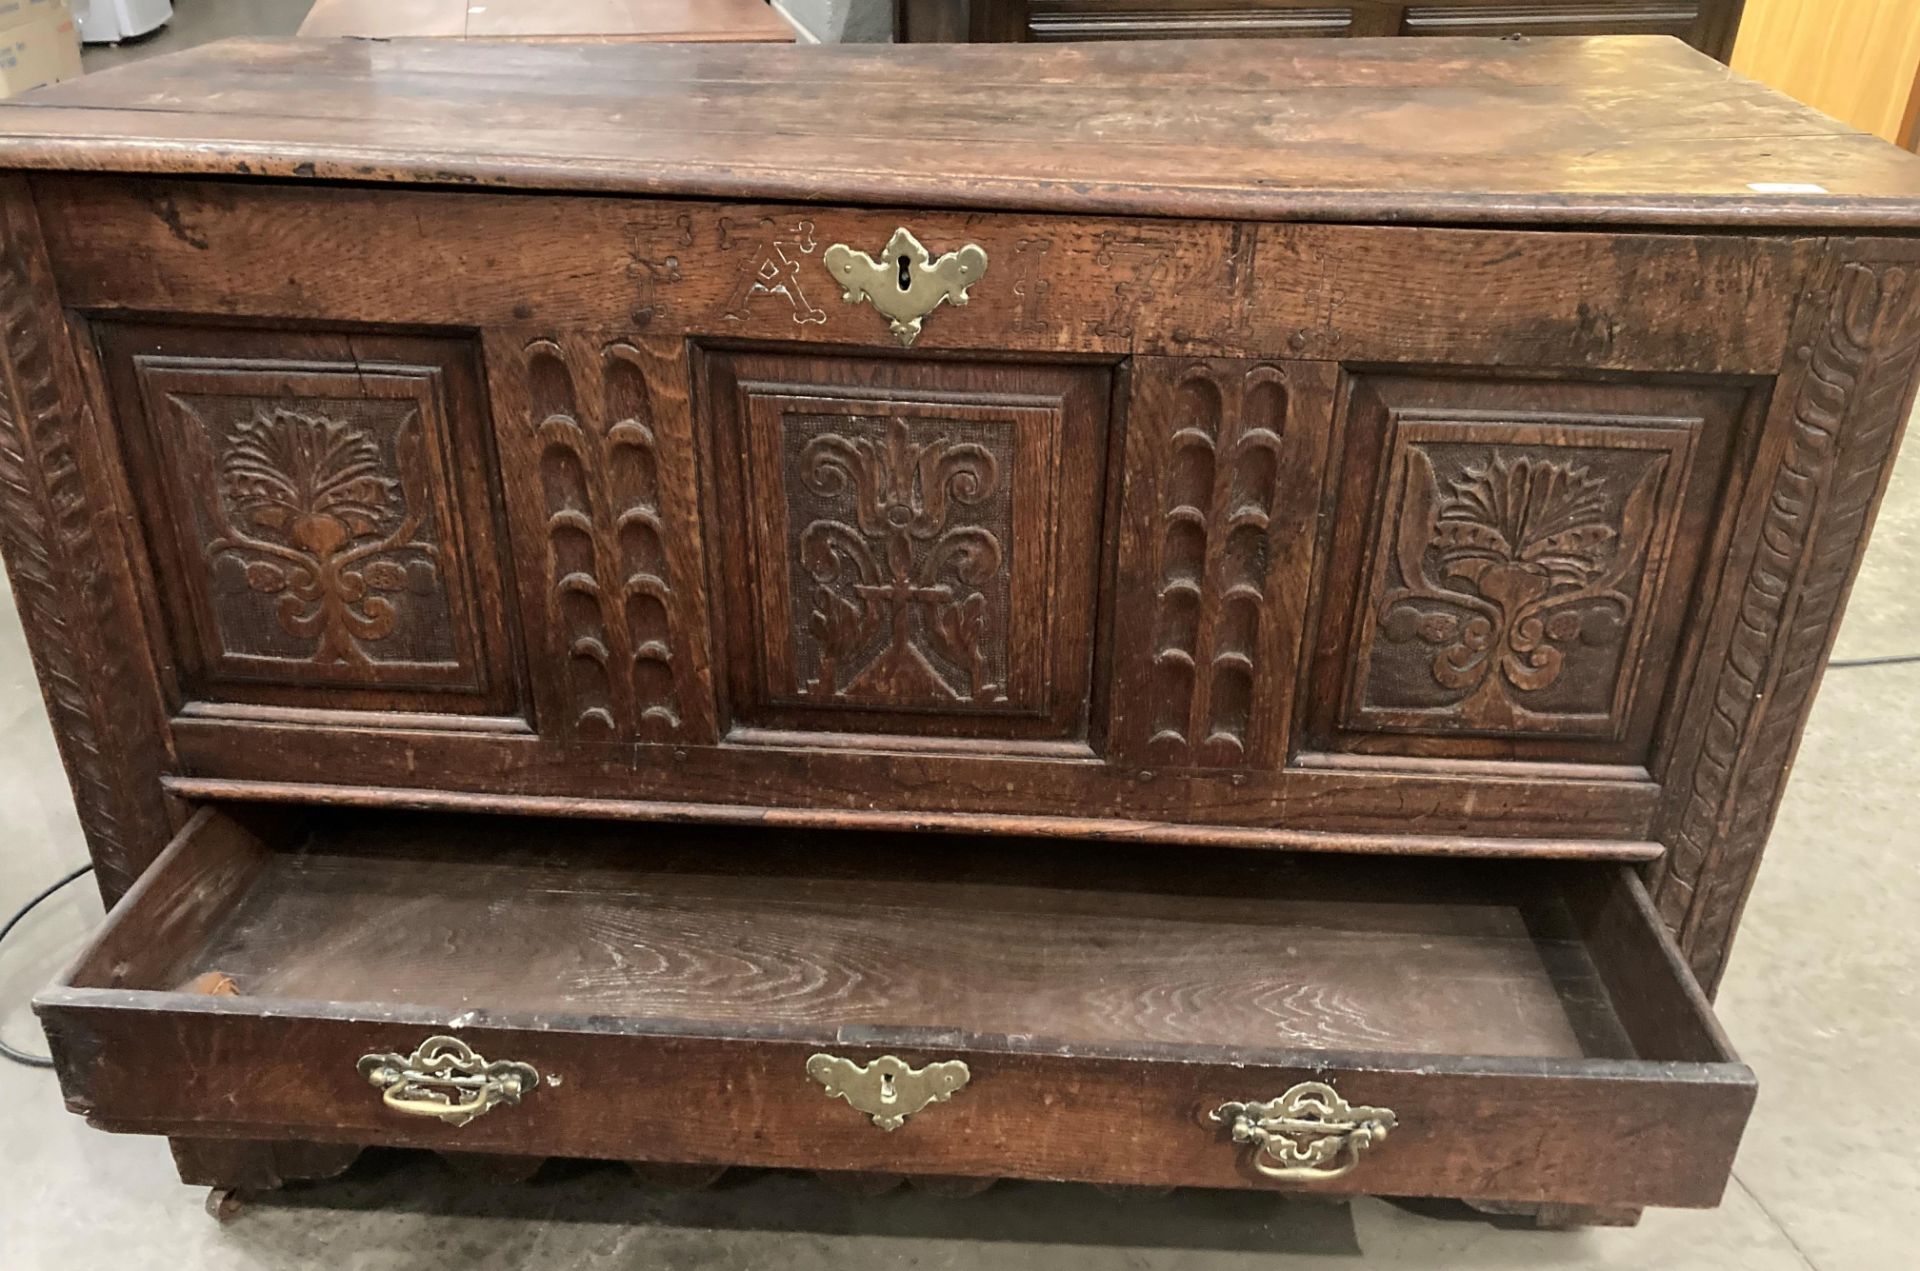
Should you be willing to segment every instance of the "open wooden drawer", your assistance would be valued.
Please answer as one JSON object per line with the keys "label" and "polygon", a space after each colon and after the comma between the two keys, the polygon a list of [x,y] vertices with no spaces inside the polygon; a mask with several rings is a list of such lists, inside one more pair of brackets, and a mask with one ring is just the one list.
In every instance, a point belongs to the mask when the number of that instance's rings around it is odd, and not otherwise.
{"label": "open wooden drawer", "polygon": [[1140,849],[1084,844],[236,806],[203,808],[120,905],[68,977],[38,1000],[69,1104],[103,1128],[205,1139],[297,1139],[493,1153],[1225,1187],[1265,1186],[1585,1206],[1714,1205],[1754,1097],[1752,1073],[1736,1061],[1631,871],[1619,865],[1420,860]]}

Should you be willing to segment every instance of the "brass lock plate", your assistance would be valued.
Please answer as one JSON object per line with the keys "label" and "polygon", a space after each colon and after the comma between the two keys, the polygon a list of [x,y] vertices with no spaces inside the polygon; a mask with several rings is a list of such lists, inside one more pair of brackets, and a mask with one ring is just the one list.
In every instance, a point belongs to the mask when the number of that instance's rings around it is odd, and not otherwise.
{"label": "brass lock plate", "polygon": [[919,335],[924,321],[941,303],[968,304],[968,289],[984,277],[988,262],[986,251],[976,244],[968,244],[934,259],[926,247],[905,227],[895,229],[879,260],[846,244],[832,244],[824,253],[821,261],[841,286],[846,303],[868,302],[889,321],[889,328],[904,347],[910,347]]}
{"label": "brass lock plate", "polygon": [[967,1064],[958,1060],[934,1062],[916,1070],[894,1055],[884,1055],[865,1065],[825,1053],[816,1053],[805,1062],[807,1075],[822,1086],[829,1097],[840,1098],[859,1111],[868,1115],[877,1127],[890,1132],[899,1128],[907,1118],[935,1102],[946,1102],[971,1079]]}

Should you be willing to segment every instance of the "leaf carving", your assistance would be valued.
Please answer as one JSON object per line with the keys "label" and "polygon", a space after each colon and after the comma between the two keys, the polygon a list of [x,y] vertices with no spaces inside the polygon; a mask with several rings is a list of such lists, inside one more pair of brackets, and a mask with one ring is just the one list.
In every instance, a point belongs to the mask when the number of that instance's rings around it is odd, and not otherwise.
{"label": "leaf carving", "polygon": [[[403,418],[394,446],[402,478],[385,477],[378,441],[359,427],[295,405],[259,409],[232,431],[218,465],[218,492],[206,502],[219,531],[206,548],[210,560],[230,553],[242,560],[249,588],[278,598],[274,613],[287,634],[315,640],[314,662],[364,664],[370,660],[363,645],[389,636],[399,615],[392,601],[371,593],[405,591],[411,578],[403,560],[408,553],[433,553],[432,545],[417,538],[428,496],[416,437],[417,409]],[[195,420],[187,435],[205,438],[206,422],[183,396],[168,399]]]}
{"label": "leaf carving", "polygon": [[1606,482],[1577,461],[1491,446],[1482,458],[1467,464],[1441,491],[1431,457],[1417,444],[1406,450],[1403,500],[1393,550],[1402,585],[1388,589],[1381,602],[1381,632],[1390,640],[1417,639],[1435,649],[1430,667],[1436,684],[1467,695],[1458,709],[1479,721],[1503,726],[1524,709],[1523,698],[1557,684],[1567,667],[1568,650],[1585,627],[1581,615],[1603,608],[1627,617],[1635,600],[1620,589],[1642,572],[1668,457],[1656,455],[1615,510]]}

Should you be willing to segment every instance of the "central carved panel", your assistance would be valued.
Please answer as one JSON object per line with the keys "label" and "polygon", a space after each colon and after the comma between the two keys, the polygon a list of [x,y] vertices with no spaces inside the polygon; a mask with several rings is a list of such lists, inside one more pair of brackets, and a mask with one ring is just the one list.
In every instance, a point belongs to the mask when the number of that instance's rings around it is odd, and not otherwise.
{"label": "central carved panel", "polygon": [[942,745],[944,739],[996,737],[1009,741],[1080,742],[1087,730],[1104,473],[1108,375],[1106,369],[1011,363],[955,363],[745,353],[708,355],[716,494],[715,565],[734,729],[895,734]]}
{"label": "central carved panel", "polygon": [[792,625],[801,697],[853,703],[993,706],[1007,702],[1009,580],[1007,547],[1013,530],[1012,498],[1013,438],[1009,426],[981,421],[792,414],[783,419],[792,563],[792,594],[799,610]]}

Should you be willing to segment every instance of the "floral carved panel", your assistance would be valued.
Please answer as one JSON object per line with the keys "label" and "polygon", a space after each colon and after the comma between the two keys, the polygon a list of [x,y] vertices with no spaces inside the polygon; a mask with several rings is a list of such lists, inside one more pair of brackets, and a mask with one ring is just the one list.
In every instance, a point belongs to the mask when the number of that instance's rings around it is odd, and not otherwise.
{"label": "floral carved panel", "polygon": [[212,460],[213,486],[199,501],[203,560],[211,575],[212,613],[224,654],[233,659],[310,662],[315,668],[349,670],[389,661],[452,669],[458,660],[421,446],[419,408],[398,399],[370,402],[312,397],[280,399],[174,391],[164,397],[181,428],[201,434],[190,443]]}
{"label": "floral carved panel", "polygon": [[140,438],[153,478],[140,497],[188,700],[490,712],[509,706],[504,646],[488,527],[454,473],[471,424],[466,367],[417,357],[444,352],[440,342],[397,340],[391,357],[325,358],[336,338],[183,331],[147,338],[108,336],[109,374],[123,400],[149,422]]}
{"label": "floral carved panel", "polygon": [[1396,418],[1344,724],[1359,729],[1616,738],[1624,730],[1631,682],[1676,528],[1694,430],[1683,420],[1644,420],[1631,425],[1409,416]]}

